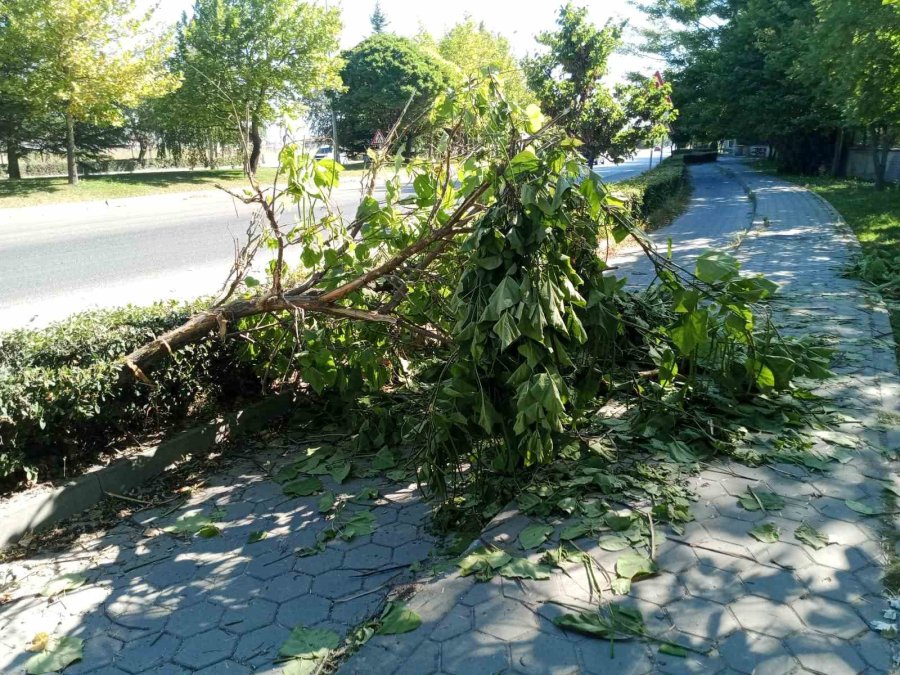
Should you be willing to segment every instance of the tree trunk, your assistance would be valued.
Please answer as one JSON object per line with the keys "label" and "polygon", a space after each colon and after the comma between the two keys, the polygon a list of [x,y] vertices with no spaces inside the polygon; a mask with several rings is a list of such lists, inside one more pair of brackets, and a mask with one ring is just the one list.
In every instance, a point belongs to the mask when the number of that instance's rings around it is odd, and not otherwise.
{"label": "tree trunk", "polygon": [[147,142],[145,139],[138,139],[139,147],[139,154],[137,159],[139,165],[143,168],[146,164]]}
{"label": "tree trunk", "polygon": [[78,179],[75,155],[74,119],[68,112],[66,113],[67,135],[66,151],[67,157],[67,162],[68,184],[73,185],[78,184]]}
{"label": "tree trunk", "polygon": [[411,134],[407,136],[405,144],[405,158],[408,160],[412,158],[413,146],[414,137]]}
{"label": "tree trunk", "polygon": [[14,142],[9,142],[7,146],[8,170],[9,180],[17,180],[21,179],[21,172],[19,162],[19,149]]}
{"label": "tree trunk", "polygon": [[589,154],[587,158],[587,162],[589,170],[593,170],[594,167],[596,162],[596,158],[594,154]]}
{"label": "tree trunk", "polygon": [[843,175],[843,165],[845,138],[845,130],[841,126],[838,130],[834,151],[831,170],[831,175],[835,177],[839,177]]}
{"label": "tree trunk", "polygon": [[261,149],[262,141],[259,130],[259,123],[258,118],[254,115],[251,120],[250,132],[249,134],[251,145],[251,152],[249,160],[249,173],[255,175],[257,170],[261,153]]}
{"label": "tree trunk", "polygon": [[888,133],[879,133],[878,129],[873,128],[872,131],[873,156],[875,185],[876,190],[880,191],[884,189],[885,185],[885,181],[886,161],[889,150]]}

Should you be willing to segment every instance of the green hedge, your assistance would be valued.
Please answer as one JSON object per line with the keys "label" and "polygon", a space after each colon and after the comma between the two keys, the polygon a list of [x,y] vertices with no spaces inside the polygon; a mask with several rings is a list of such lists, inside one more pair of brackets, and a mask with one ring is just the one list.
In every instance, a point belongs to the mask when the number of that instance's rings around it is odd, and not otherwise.
{"label": "green hedge", "polygon": [[664,160],[656,167],[640,175],[615,184],[614,190],[623,194],[629,203],[633,217],[644,222],[652,220],[655,213],[666,208],[674,197],[682,193],[688,185],[687,172],[681,156],[674,156]]}
{"label": "green hedge", "polygon": [[237,358],[238,343],[223,343],[212,335],[204,342],[186,347],[152,374],[153,385],[118,385],[120,358],[162,332],[183,322],[200,304],[161,303],[148,308],[129,308],[83,313],[42,330],[17,330],[0,334],[0,484],[10,486],[25,476],[42,478],[76,474],[78,465],[134,433],[162,429],[163,425],[203,411],[248,389],[258,391],[258,381],[249,367]]}

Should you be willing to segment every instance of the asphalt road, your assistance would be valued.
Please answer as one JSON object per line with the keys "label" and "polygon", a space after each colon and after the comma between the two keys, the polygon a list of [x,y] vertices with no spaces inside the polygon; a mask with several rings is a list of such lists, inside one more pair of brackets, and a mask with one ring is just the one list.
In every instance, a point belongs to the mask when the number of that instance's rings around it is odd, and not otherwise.
{"label": "asphalt road", "polygon": [[[86,309],[127,304],[144,305],[162,299],[189,299],[218,292],[234,260],[235,238],[243,238],[252,210],[220,191],[207,191],[0,210],[0,331],[23,326],[39,327]],[[600,165],[594,169],[610,182],[636,175],[649,168],[647,151],[618,166]],[[335,203],[346,214],[354,214],[359,196],[359,188],[354,183],[335,192]]]}

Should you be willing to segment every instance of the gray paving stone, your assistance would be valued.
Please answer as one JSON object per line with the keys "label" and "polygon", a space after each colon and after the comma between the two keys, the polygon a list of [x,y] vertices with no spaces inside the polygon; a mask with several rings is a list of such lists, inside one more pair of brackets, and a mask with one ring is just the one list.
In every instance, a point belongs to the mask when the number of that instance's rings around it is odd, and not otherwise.
{"label": "gray paving stone", "polygon": [[219,629],[215,629],[197,635],[182,642],[180,649],[174,654],[173,659],[175,663],[191,669],[198,670],[213,665],[230,657],[234,650],[235,644],[232,636]]}
{"label": "gray paving stone", "polygon": [[130,673],[136,674],[165,663],[171,657],[180,645],[181,641],[173,636],[163,633],[150,635],[131,642],[120,652],[113,665]]}
{"label": "gray paving stone", "polygon": [[786,646],[797,658],[804,667],[815,672],[824,673],[831,675],[855,675],[863,670],[866,665],[856,650],[848,643],[842,640],[808,633],[791,636],[785,640]]}
{"label": "gray paving stone", "polygon": [[729,607],[742,628],[778,638],[783,638],[803,628],[802,622],[788,605],[776,603],[757,596],[747,596],[732,603]]}
{"label": "gray paving stone", "polygon": [[544,674],[563,675],[576,674],[580,672],[580,666],[575,646],[563,637],[536,631],[512,641],[511,646],[511,668],[517,672],[531,674]]}
{"label": "gray paving stone", "polygon": [[272,602],[258,598],[254,598],[244,603],[235,603],[225,610],[219,623],[220,627],[231,633],[238,634],[247,633],[272,623],[276,615],[279,606]]}
{"label": "gray paving stone", "polygon": [[686,633],[711,641],[715,641],[723,638],[738,629],[738,624],[726,607],[711,599],[703,598],[686,598],[667,605],[666,612],[677,630]]}
{"label": "gray paving stone", "polygon": [[217,626],[224,612],[224,608],[220,606],[207,601],[184,608],[180,608],[171,614],[166,625],[166,631],[179,638],[188,638],[199,633],[202,633]]}
{"label": "gray paving stone", "polygon": [[720,643],[718,650],[719,654],[729,666],[737,672],[748,673],[761,672],[760,669],[767,669],[767,672],[788,672],[799,665],[780,640],[748,631],[737,631]]}
{"label": "gray paving stone", "polygon": [[509,647],[508,643],[477,631],[471,631],[441,643],[442,669],[455,675],[472,675],[472,673],[494,673],[501,672],[510,667],[508,651]]}
{"label": "gray paving stone", "polygon": [[277,620],[281,625],[291,628],[298,625],[311,625],[319,623],[328,617],[332,602],[319,596],[311,594],[292,599],[280,605],[277,612]]}
{"label": "gray paving stone", "polygon": [[854,638],[870,630],[852,607],[844,603],[820,597],[807,597],[791,602],[791,608],[808,627],[823,634],[835,636],[844,639]]}

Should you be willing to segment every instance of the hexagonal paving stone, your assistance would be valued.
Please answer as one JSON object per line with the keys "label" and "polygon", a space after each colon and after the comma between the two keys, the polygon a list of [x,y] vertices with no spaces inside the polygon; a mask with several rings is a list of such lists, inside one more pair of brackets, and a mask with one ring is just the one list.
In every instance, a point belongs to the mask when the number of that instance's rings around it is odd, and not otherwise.
{"label": "hexagonal paving stone", "polygon": [[125,647],[115,660],[113,665],[134,674],[140,673],[145,670],[150,669],[167,661],[180,645],[181,641],[173,636],[164,633],[162,634],[148,635],[140,639],[131,641]]}
{"label": "hexagonal paving stone", "polygon": [[336,569],[314,576],[311,588],[311,592],[326,598],[334,599],[348,596],[362,589],[362,579],[358,572],[351,569]]}
{"label": "hexagonal paving stone", "polygon": [[788,638],[785,643],[788,648],[797,658],[805,668],[813,671],[830,675],[855,675],[861,672],[865,667],[865,663],[853,647],[848,643],[838,639],[809,633],[803,633]]}
{"label": "hexagonal paving stone", "polygon": [[719,604],[706,599],[694,598],[686,598],[665,606],[666,610],[676,629],[705,639],[714,641],[723,638],[738,629],[738,624],[727,609]]}
{"label": "hexagonal paving stone", "polygon": [[641,641],[632,641],[616,642],[612,651],[608,641],[586,638],[575,641],[583,672],[593,675],[645,675],[652,672],[654,668],[649,646]]}
{"label": "hexagonal paving stone", "polygon": [[678,577],[689,594],[693,596],[726,604],[742,596],[746,593],[739,577],[736,573],[721,570],[704,564],[700,564],[684,571]]}
{"label": "hexagonal paving stone", "polygon": [[236,603],[226,610],[220,621],[220,627],[232,633],[241,634],[249,632],[271,623],[275,617],[278,607],[275,603],[258,598],[254,598],[245,603]]}
{"label": "hexagonal paving stone", "polygon": [[241,636],[236,645],[234,653],[232,658],[236,661],[257,668],[273,662],[277,655],[279,649],[290,634],[290,629],[277,624],[270,624]]}
{"label": "hexagonal paving stone", "polygon": [[771,668],[777,664],[784,670],[778,671],[768,671],[785,673],[790,672],[791,668],[799,665],[786,649],[780,640],[748,631],[737,631],[720,643],[718,649],[719,654],[728,665],[735,670],[744,673],[753,673],[762,668]]}
{"label": "hexagonal paving stone", "polygon": [[852,607],[844,603],[817,597],[809,597],[791,602],[791,608],[809,628],[825,634],[847,639],[855,637],[869,630],[869,629]]}
{"label": "hexagonal paving stone", "polygon": [[289,628],[293,628],[297,625],[312,625],[322,621],[328,617],[331,605],[330,601],[316,595],[305,595],[281,604],[277,612],[277,619],[280,624]]}
{"label": "hexagonal paving stone", "polygon": [[532,611],[517,602],[506,600],[501,597],[496,597],[487,602],[482,603],[475,607],[474,612],[475,628],[487,634],[503,640],[510,641],[525,632],[538,629],[538,622]]}
{"label": "hexagonal paving stone", "polygon": [[341,568],[343,563],[345,552],[329,545],[324,552],[309,556],[297,558],[293,566],[294,570],[314,577],[324,572]]}
{"label": "hexagonal paving stone", "polygon": [[427,540],[419,540],[405,543],[395,547],[393,552],[392,559],[394,563],[402,565],[409,564],[427,559],[433,550],[434,547],[432,542]]}
{"label": "hexagonal paving stone", "polygon": [[224,612],[224,607],[205,601],[185,608],[180,608],[171,614],[166,625],[166,630],[177,637],[186,638],[213,628],[217,625]]}
{"label": "hexagonal paving stone", "polygon": [[477,631],[468,632],[442,643],[442,668],[446,671],[455,675],[472,675],[476,673],[499,673],[509,667],[508,643]]}
{"label": "hexagonal paving stone", "polygon": [[511,665],[514,670],[521,673],[536,674],[568,675],[580,672],[580,667],[575,646],[562,636],[552,635],[539,631],[535,631],[518,637],[511,645]]}
{"label": "hexagonal paving stone", "polygon": [[278,603],[283,602],[308,593],[312,582],[312,578],[305,574],[291,571],[269,580],[264,585],[260,597]]}
{"label": "hexagonal paving stone", "polygon": [[439,622],[430,635],[430,639],[439,642],[453,638],[467,631],[472,630],[474,623],[472,609],[465,606],[457,606],[452,608],[448,614]]}
{"label": "hexagonal paving stone", "polygon": [[764,598],[753,596],[748,596],[739,599],[729,606],[737,620],[743,628],[778,638],[783,638],[803,628],[803,624],[797,616],[788,605],[777,603]]}
{"label": "hexagonal paving stone", "polygon": [[251,675],[252,671],[248,668],[233,661],[227,660],[215,664],[201,670],[195,672],[194,675]]}
{"label": "hexagonal paving stone", "polygon": [[198,635],[183,641],[181,647],[173,656],[173,662],[195,670],[207,667],[224,660],[230,657],[235,647],[234,638],[220,629],[214,629]]}
{"label": "hexagonal paving stone", "polygon": [[383,526],[376,529],[372,536],[372,542],[393,548],[407,542],[416,541],[418,534],[418,526],[411,524],[398,522],[393,524]]}
{"label": "hexagonal paving stone", "polygon": [[392,551],[390,547],[368,542],[346,553],[344,564],[348,569],[357,570],[372,570],[377,569],[386,565],[391,561]]}
{"label": "hexagonal paving stone", "polygon": [[750,594],[757,595],[778,602],[791,602],[807,592],[806,585],[800,581],[793,572],[761,566],[752,566],[741,574],[745,587]]}
{"label": "hexagonal paving stone", "polygon": [[136,628],[150,630],[161,630],[166,621],[171,610],[157,603],[160,595],[156,594],[142,596],[140,595],[125,594],[113,597],[106,605],[106,613],[110,620],[128,628]]}

